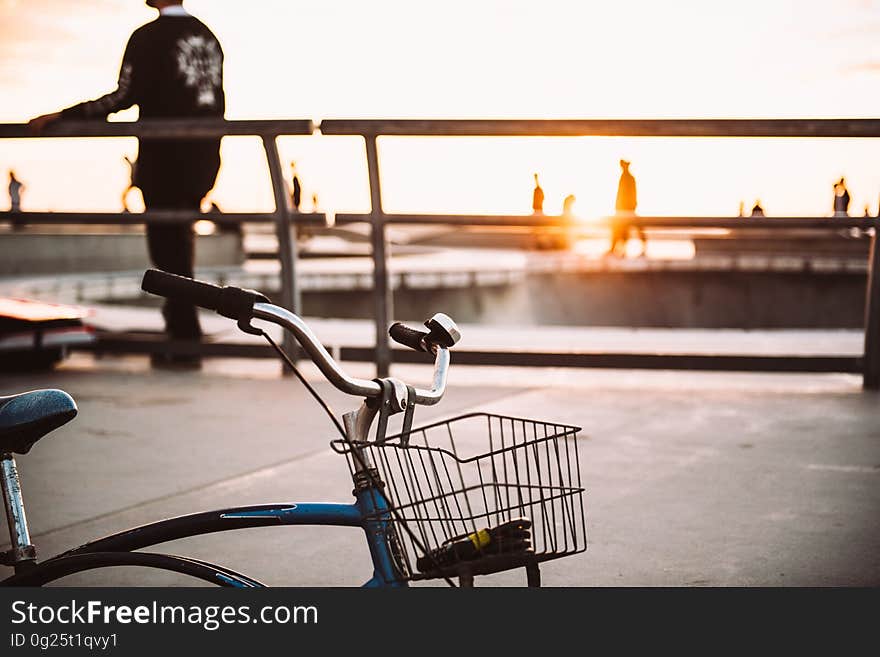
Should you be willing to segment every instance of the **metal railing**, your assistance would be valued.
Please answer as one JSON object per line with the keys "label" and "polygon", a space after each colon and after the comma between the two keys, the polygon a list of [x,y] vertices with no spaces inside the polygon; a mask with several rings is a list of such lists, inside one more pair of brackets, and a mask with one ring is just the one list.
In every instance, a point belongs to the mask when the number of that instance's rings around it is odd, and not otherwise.
{"label": "metal railing", "polygon": [[[339,214],[335,224],[368,222],[371,226],[376,344],[374,349],[342,348],[342,358],[375,361],[378,376],[387,376],[392,360],[405,361],[412,357],[406,351],[392,350],[385,332],[394,315],[389,277],[386,226],[396,224],[433,224],[514,227],[568,227],[570,222],[564,218],[517,215],[462,215],[388,214],[383,210],[378,143],[379,136],[558,136],[880,138],[880,119],[530,120],[323,120],[319,126],[323,135],[357,136],[364,138],[372,208],[368,214]],[[817,218],[803,217],[748,219],[725,217],[637,217],[632,218],[631,223],[645,228],[808,229],[822,230],[846,228],[873,229],[869,256],[863,356],[859,357],[568,353],[546,352],[458,352],[456,362],[478,364],[813,372],[861,372],[865,389],[880,389],[880,250],[877,243],[880,224],[876,218]],[[308,120],[228,121],[169,120],[128,123],[84,122],[60,122],[51,126],[41,137],[126,137],[181,138],[232,136],[259,136],[263,141],[276,205],[273,213],[206,213],[199,218],[275,223],[281,269],[281,305],[300,313],[301,301],[296,272],[296,243],[291,238],[292,225],[325,225],[325,216],[293,213],[289,205],[290,196],[276,142],[280,135],[311,135],[317,127]],[[144,222],[192,222],[191,213],[150,211],[137,215],[82,213],[21,213],[15,216],[24,223],[110,224]],[[34,138],[23,125],[0,125],[0,138]],[[264,355],[243,345],[223,353],[245,355]],[[137,351],[154,348],[123,341],[121,348]]]}
{"label": "metal railing", "polygon": [[[146,120],[136,122],[60,121],[50,125],[39,137],[49,138],[126,137],[174,139],[211,138],[227,136],[256,136],[261,138],[271,179],[275,209],[273,213],[206,213],[198,215],[200,219],[274,224],[279,249],[278,256],[281,267],[280,305],[297,312],[302,307],[296,272],[296,246],[291,237],[293,212],[290,205],[290,194],[283,172],[283,167],[277,145],[279,135],[312,135],[316,127],[311,120],[259,120],[237,121],[215,120]],[[194,218],[191,212],[153,210],[137,214],[97,213],[16,213],[15,219],[21,223],[109,225],[148,223],[191,223]],[[24,125],[0,124],[0,138],[36,138]],[[297,215],[297,223],[325,225],[324,215]],[[285,335],[284,346],[291,354],[297,350],[292,337]]]}

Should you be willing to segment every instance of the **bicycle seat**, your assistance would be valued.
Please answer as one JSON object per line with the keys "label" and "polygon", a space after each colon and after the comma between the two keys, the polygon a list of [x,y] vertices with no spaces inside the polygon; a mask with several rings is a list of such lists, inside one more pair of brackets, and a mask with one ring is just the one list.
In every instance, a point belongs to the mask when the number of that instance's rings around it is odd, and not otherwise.
{"label": "bicycle seat", "polygon": [[32,391],[10,396],[0,396],[0,453],[11,453],[26,454],[40,438],[71,420],[78,413],[75,402],[70,395],[63,391],[54,389]]}

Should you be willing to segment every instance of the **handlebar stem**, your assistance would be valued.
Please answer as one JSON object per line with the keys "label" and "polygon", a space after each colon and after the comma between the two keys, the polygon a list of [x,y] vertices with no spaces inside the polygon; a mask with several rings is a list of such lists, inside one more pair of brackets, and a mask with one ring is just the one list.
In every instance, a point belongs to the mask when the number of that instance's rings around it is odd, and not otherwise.
{"label": "handlebar stem", "polygon": [[368,441],[370,428],[378,411],[378,407],[363,402],[357,410],[347,413],[343,416],[343,420],[347,436],[350,441],[357,442],[364,442]]}

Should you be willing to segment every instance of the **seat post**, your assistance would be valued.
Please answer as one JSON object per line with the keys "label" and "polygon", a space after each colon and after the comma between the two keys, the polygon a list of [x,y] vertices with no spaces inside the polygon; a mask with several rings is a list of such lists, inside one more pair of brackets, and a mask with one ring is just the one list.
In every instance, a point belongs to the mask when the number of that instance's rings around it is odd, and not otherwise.
{"label": "seat post", "polygon": [[0,487],[2,491],[10,535],[11,549],[1,557],[4,565],[14,566],[17,572],[25,569],[35,561],[36,555],[35,547],[31,545],[21,490],[20,481],[15,461],[11,453],[3,453],[0,457]]}

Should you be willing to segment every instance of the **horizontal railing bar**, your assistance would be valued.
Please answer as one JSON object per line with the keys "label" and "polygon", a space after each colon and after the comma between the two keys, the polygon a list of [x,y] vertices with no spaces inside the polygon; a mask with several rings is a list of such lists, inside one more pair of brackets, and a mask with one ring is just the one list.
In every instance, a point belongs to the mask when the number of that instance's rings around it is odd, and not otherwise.
{"label": "horizontal railing bar", "polygon": [[878,225],[878,219],[873,217],[764,217],[760,218],[750,217],[658,217],[638,216],[626,220],[633,225],[656,228],[680,228],[684,227],[701,228],[750,229],[812,229],[835,230],[845,228],[859,228],[867,230]]}
{"label": "horizontal railing bar", "polygon": [[[705,217],[637,216],[625,219],[628,223],[648,228],[789,229],[811,229],[834,230],[849,228],[869,229],[878,225],[880,218],[870,217],[774,217],[770,218],[732,217]],[[576,221],[556,215],[447,215],[425,214],[390,214],[385,216],[386,223],[467,226],[588,228],[612,223],[616,217],[601,217],[589,222]],[[179,223],[193,220],[194,213],[186,211],[153,210],[135,213],[89,212],[44,212],[38,211],[18,212],[0,211],[0,221],[15,221],[26,224],[62,225],[67,224],[108,225],[143,223],[147,221],[155,223]],[[275,221],[274,213],[205,212],[194,215],[201,219],[221,222],[264,223]],[[323,213],[296,213],[291,216],[292,222],[306,225],[327,226],[327,215]],[[373,219],[370,214],[336,214],[334,224],[368,223]]]}
{"label": "horizontal railing bar", "polygon": [[[678,229],[683,228],[756,229],[811,229],[834,230],[850,228],[870,229],[880,224],[880,217],[705,217],[637,216],[625,219],[628,223],[648,228]],[[556,215],[452,215],[419,214],[391,214],[384,217],[387,224],[455,225],[460,226],[589,228],[613,223],[616,217],[602,217],[586,222],[570,219]],[[155,210],[135,213],[87,212],[18,212],[0,211],[0,221],[16,221],[21,223],[57,225],[72,224],[103,225],[136,224],[147,222],[160,223],[179,223],[193,220],[194,213],[185,211]],[[275,221],[275,213],[221,213],[207,212],[194,215],[201,219],[222,222],[265,223]],[[292,222],[306,225],[327,226],[327,215],[323,213],[296,213],[291,216]],[[369,223],[372,219],[371,214],[336,214],[334,224]]]}
{"label": "horizontal railing bar", "polygon": [[205,138],[228,136],[297,135],[311,135],[316,128],[312,120],[239,120],[195,119],[151,119],[132,122],[83,121],[63,120],[52,123],[39,135],[32,134],[25,124],[0,124],[0,138],[29,138],[52,137],[63,138],[80,137],[138,137],[172,139]]}
{"label": "horizontal railing bar", "polygon": [[[780,372],[803,373],[862,373],[862,358],[845,356],[777,356],[678,354],[610,353],[511,351],[483,351],[455,350],[452,361],[459,365],[478,365],[567,368],[652,369],[719,371]],[[341,360],[372,362],[375,358],[374,349],[367,347],[343,347],[340,351]],[[425,363],[424,355],[414,351],[395,349],[393,353],[395,363]]]}
{"label": "horizontal railing bar", "polygon": [[[583,136],[704,137],[740,137],[867,138],[880,137],[880,119],[851,118],[847,119],[514,119],[485,120],[481,119],[367,119],[363,120],[329,119],[320,122],[320,132],[325,135],[396,136]],[[176,139],[255,135],[310,135],[318,128],[313,121],[306,119],[234,120],[151,119],[131,122],[82,121],[62,120],[49,125],[40,136],[32,134],[25,124],[0,124],[0,138],[71,137],[140,137]]]}
{"label": "horizontal railing bar", "polygon": [[[222,223],[267,223],[275,221],[275,213],[197,213],[182,211],[155,210],[135,213],[87,212],[18,212],[0,211],[0,221],[48,225],[125,225],[149,223],[180,223],[192,221],[195,217]],[[646,228],[671,229],[713,228],[718,229],[799,229],[836,230],[852,228],[867,230],[880,224],[880,217],[765,217],[761,218],[741,217],[660,217],[638,216],[625,219],[629,223]],[[446,215],[423,214],[392,214],[384,216],[387,224],[446,225],[480,227],[551,227],[583,229],[608,225],[615,221],[616,217],[601,217],[585,223],[556,215]],[[327,215],[323,213],[296,213],[291,216],[291,222],[309,226],[327,226]],[[371,214],[336,214],[334,224],[369,223],[372,219]]]}
{"label": "horizontal railing bar", "polygon": [[[605,353],[589,352],[486,351],[456,350],[453,355],[454,363],[461,365],[478,365],[542,367],[719,371],[784,372],[795,373],[861,373],[863,364],[860,356],[774,356],[699,354]],[[270,358],[278,356],[268,344],[253,343],[172,341],[158,335],[156,337],[122,333],[101,333],[95,343],[71,346],[72,350],[105,353],[144,354],[167,353],[216,357],[247,357]],[[339,348],[340,360],[358,362],[375,362],[374,347],[344,347]],[[397,363],[427,363],[425,354],[403,349],[392,349],[393,361]]]}
{"label": "horizontal railing bar", "polygon": [[370,119],[358,120],[338,119],[322,120],[320,130],[323,135],[407,136],[632,136],[655,137],[824,137],[871,138],[880,136],[880,119],[862,118],[843,119],[543,119],[505,119],[495,120],[473,119]]}
{"label": "horizontal railing bar", "polygon": [[234,343],[179,341],[165,339],[164,336],[148,337],[123,333],[104,332],[99,335],[97,340],[91,343],[71,345],[69,350],[116,354],[153,354],[164,353],[176,355],[199,355],[207,357],[247,358],[278,358],[277,353],[269,344],[253,343]]}
{"label": "horizontal railing bar", "polygon": [[[625,219],[631,224],[651,228],[710,228],[733,229],[817,229],[832,230],[848,228],[868,229],[877,226],[880,220],[873,217],[764,217],[760,218],[746,217],[703,217],[638,216]],[[515,215],[452,215],[420,214],[385,214],[384,219],[387,224],[411,224],[515,227],[549,227],[584,228],[608,224],[615,221],[616,217],[604,217],[585,222],[557,216]],[[334,219],[337,224],[369,222],[372,217],[368,214],[337,214]]]}
{"label": "horizontal railing bar", "polygon": [[[197,220],[208,220],[220,223],[273,223],[276,219],[274,213],[230,213],[179,211],[156,210],[136,213],[70,212],[0,212],[0,221],[15,221],[22,224],[59,225],[137,225],[147,223],[185,223]],[[295,222],[307,225],[326,226],[326,215],[322,213],[304,213],[295,215]]]}

